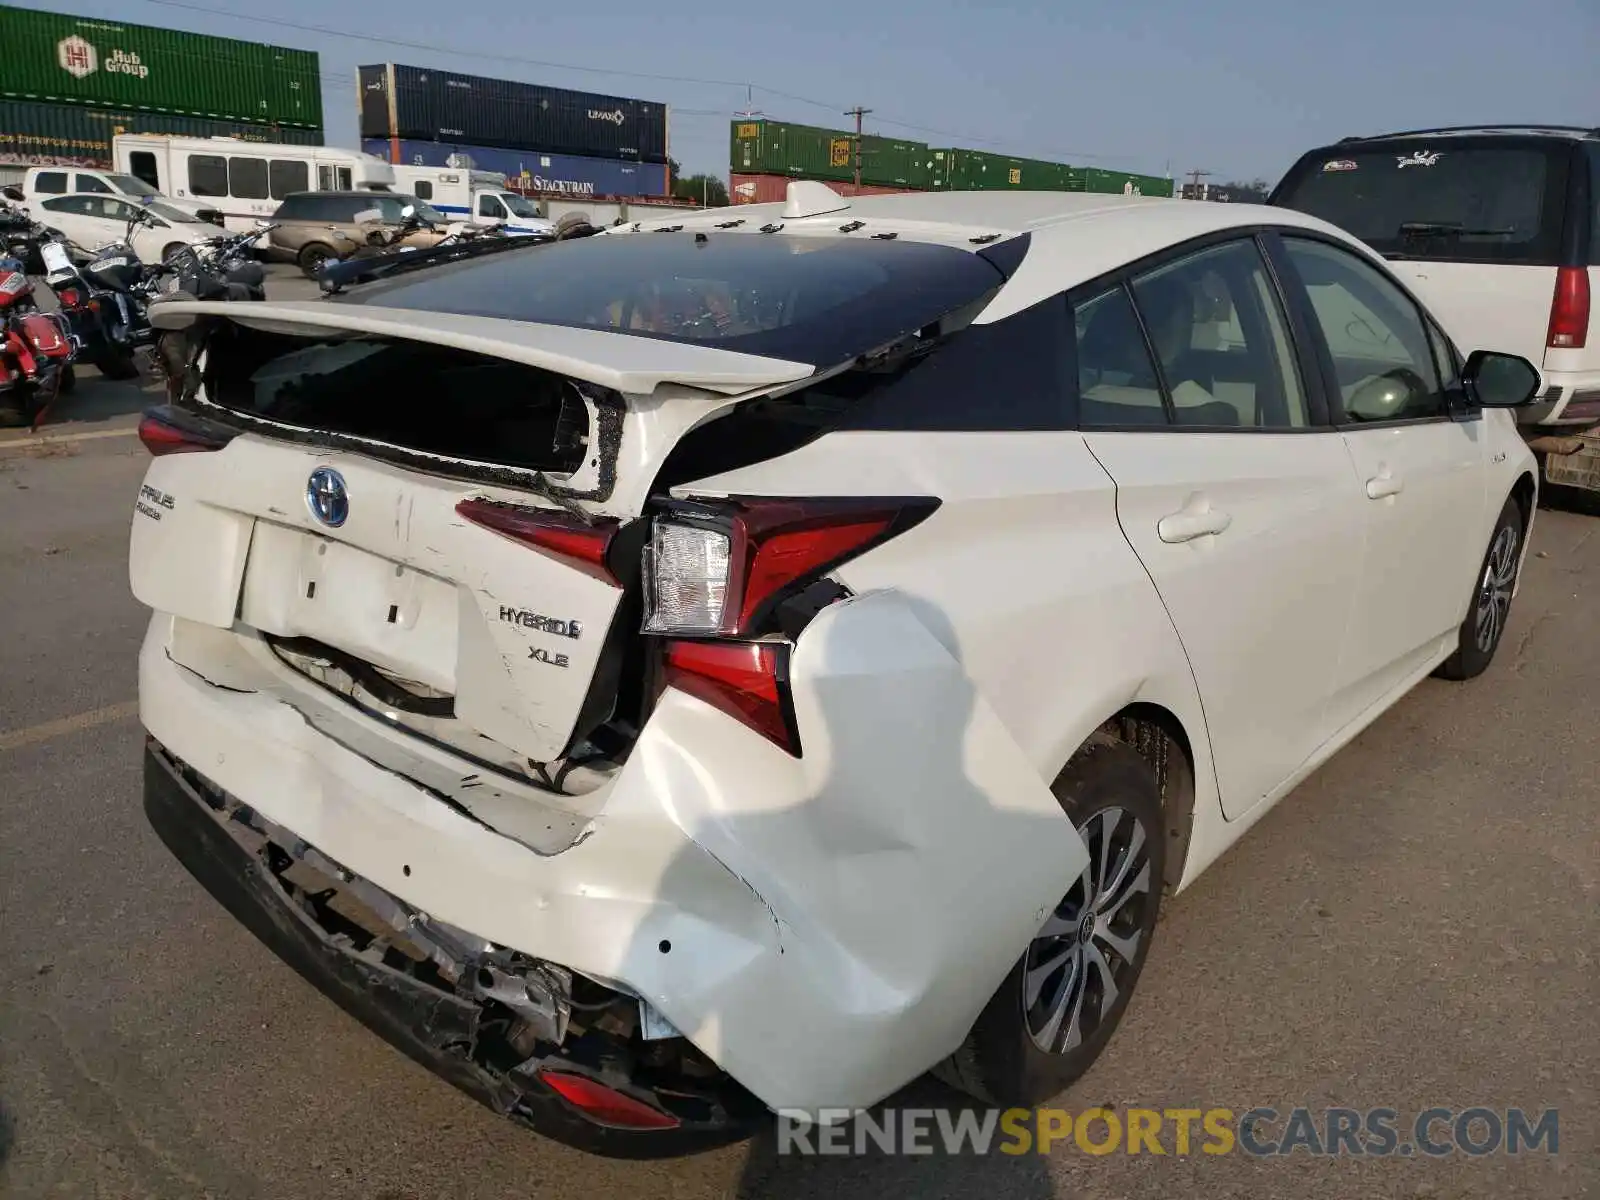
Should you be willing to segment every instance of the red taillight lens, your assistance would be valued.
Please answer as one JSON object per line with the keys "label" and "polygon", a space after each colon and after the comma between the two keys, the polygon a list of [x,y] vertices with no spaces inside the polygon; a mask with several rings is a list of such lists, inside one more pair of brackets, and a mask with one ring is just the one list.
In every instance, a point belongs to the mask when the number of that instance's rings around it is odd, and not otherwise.
{"label": "red taillight lens", "polygon": [[774,642],[670,641],[666,643],[665,682],[721,710],[767,738],[792,755],[799,756],[798,738],[791,724],[780,678],[784,649]]}
{"label": "red taillight lens", "polygon": [[1547,349],[1580,349],[1586,346],[1591,309],[1591,301],[1589,271],[1586,267],[1560,267],[1558,272],[1548,328]]}
{"label": "red taillight lens", "polygon": [[457,503],[456,510],[464,519],[514,540],[615,587],[621,584],[608,564],[608,555],[619,524],[610,518],[595,518],[589,522],[566,512],[529,508],[477,499],[468,499]]}
{"label": "red taillight lens", "polygon": [[541,1069],[538,1077],[565,1100],[598,1124],[619,1129],[652,1130],[676,1128],[680,1123],[678,1118],[583,1075],[546,1069]]}
{"label": "red taillight lens", "polygon": [[63,307],[76,308],[81,304],[82,300],[81,294],[75,289],[63,288],[57,294],[59,302]]}
{"label": "red taillight lens", "polygon": [[766,603],[789,585],[827,566],[841,563],[881,537],[896,521],[899,511],[888,511],[835,523],[827,519],[802,521],[799,528],[780,526],[770,531],[755,530],[751,535],[751,552],[739,610],[739,628],[747,628]]}
{"label": "red taillight lens", "polygon": [[138,437],[153,457],[176,453],[218,450],[227,444],[227,438],[208,435],[182,427],[153,413],[147,413],[141,420],[138,430]]}

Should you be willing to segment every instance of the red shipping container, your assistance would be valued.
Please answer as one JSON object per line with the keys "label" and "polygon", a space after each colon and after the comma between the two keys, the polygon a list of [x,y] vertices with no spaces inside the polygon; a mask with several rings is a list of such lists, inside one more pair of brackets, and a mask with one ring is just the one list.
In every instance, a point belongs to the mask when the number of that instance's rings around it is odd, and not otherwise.
{"label": "red shipping container", "polygon": [[[729,195],[732,205],[785,202],[788,184],[795,181],[792,177],[780,175],[748,174],[732,173],[730,177]],[[906,193],[915,189],[853,184],[834,181],[818,181],[845,197]]]}

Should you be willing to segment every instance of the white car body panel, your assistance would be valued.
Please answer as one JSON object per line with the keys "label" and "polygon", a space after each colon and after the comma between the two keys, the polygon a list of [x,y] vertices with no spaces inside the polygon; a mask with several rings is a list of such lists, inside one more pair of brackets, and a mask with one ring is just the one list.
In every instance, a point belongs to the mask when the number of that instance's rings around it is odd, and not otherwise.
{"label": "white car body panel", "polygon": [[298,707],[259,689],[270,668],[234,672],[227,691],[169,660],[172,618],[155,617],[140,660],[141,718],[153,735],[233,794],[258,794],[264,777],[274,782],[258,809],[357,873],[458,927],[630,987],[771,1106],[800,1108],[869,1106],[955,1048],[1017,955],[1088,858],[1053,796],[957,664],[900,597],[877,592],[830,609],[800,638],[791,675],[806,757],[796,761],[695,699],[669,691],[626,766],[597,807],[586,836],[559,854],[543,854],[444,807],[426,792],[319,733]]}
{"label": "white car body panel", "polygon": [[[1137,549],[1175,624],[1200,687],[1224,811],[1235,817],[1265,798],[1305,762],[1329,734],[1327,699],[1350,620],[1348,597],[1359,589],[1364,569],[1360,507],[1344,445],[1335,431],[1278,434],[1090,433],[1087,444],[1117,484],[1117,506],[1122,530]],[[1223,531],[1180,543],[1165,543],[1157,530],[1164,519],[1202,513],[1228,523]]]}
{"label": "white car body panel", "polygon": [[[802,752],[797,758],[707,703],[667,686],[624,761],[591,769],[571,792],[493,772],[424,722],[357,709],[289,665],[262,637],[314,637],[455,698],[456,719],[507,759],[547,761],[563,750],[620,598],[618,589],[463,520],[455,505],[479,497],[541,507],[533,489],[470,482],[459,458],[416,471],[261,420],[217,451],[155,458],[132,523],[129,582],[154,614],[140,660],[141,720],[171,755],[348,869],[444,923],[635,993],[768,1106],[817,1110],[872,1105],[953,1051],[1088,858],[1050,786],[1077,750],[1121,713],[1159,715],[1188,752],[1193,791],[1163,801],[1189,805],[1187,854],[1168,871],[1180,891],[1277,800],[1435,666],[1465,611],[1495,513],[1533,461],[1505,412],[1462,422],[1389,431],[1220,434],[835,430],[771,457],[678,486],[680,497],[936,497],[934,514],[829,573],[853,594],[819,611],[793,642],[787,677]],[[428,341],[525,363],[619,392],[625,402],[615,493],[587,510],[627,518],[643,511],[665,457],[685,432],[828,367],[595,330],[322,301],[247,305],[168,303],[158,318],[171,328],[208,314],[283,333],[351,331]],[[1112,197],[969,195],[855,200],[850,215],[973,252],[973,233],[1032,229],[1037,242],[976,322],[990,324],[1106,270],[1203,233],[1262,223],[1313,228],[1373,257],[1322,222],[1282,210]],[[583,624],[562,672],[529,660],[540,638],[504,613],[535,609]],[[1178,544],[1161,541],[1156,525],[1195,497],[1230,514],[1226,532]],[[306,505],[307,477],[315,467],[336,467],[353,499],[342,526],[319,525]],[[1366,498],[1362,471],[1401,466],[1408,487],[1383,502]],[[789,221],[792,236],[841,237],[836,214]],[[1404,591],[1378,581],[1381,570],[1415,573]],[[754,227],[781,214],[756,205],[738,213]],[[692,229],[726,214],[673,219]]]}

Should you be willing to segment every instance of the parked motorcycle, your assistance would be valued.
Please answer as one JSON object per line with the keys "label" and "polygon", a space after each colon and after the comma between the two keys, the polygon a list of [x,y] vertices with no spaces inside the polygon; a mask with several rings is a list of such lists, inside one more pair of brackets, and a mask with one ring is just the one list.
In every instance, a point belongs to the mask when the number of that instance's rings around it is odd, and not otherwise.
{"label": "parked motorcycle", "polygon": [[[209,239],[178,251],[157,269],[158,283],[150,305],[185,299],[243,301],[265,300],[265,271],[253,253],[257,241],[277,226],[259,221],[255,229],[234,236]],[[190,338],[188,329],[157,331],[151,351],[154,368],[163,378],[170,398],[178,400],[189,365]]]}
{"label": "parked motorcycle", "polygon": [[[44,249],[54,247],[63,254],[59,233],[37,224],[27,214],[0,199],[0,426],[37,426],[57,397],[73,388],[76,378],[71,366],[80,346],[67,319],[58,313],[42,311],[37,302],[29,269],[42,266]],[[7,189],[4,200],[12,200],[12,189]]]}

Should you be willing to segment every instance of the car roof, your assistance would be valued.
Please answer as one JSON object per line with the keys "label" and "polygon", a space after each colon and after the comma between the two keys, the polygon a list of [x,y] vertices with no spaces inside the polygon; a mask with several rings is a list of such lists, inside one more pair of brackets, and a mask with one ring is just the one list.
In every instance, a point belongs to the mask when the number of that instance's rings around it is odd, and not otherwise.
{"label": "car roof", "polygon": [[1266,226],[1303,228],[1337,240],[1371,259],[1379,256],[1351,235],[1316,217],[1286,208],[1113,194],[963,191],[935,193],[902,193],[851,198],[837,197],[832,211],[798,218],[786,215],[787,203],[743,205],[644,221],[603,232],[604,237],[666,229],[720,229],[753,234],[780,226],[784,234],[865,238],[885,234],[977,250],[1028,234],[1030,247],[1019,268],[979,320],[995,321],[1038,301],[1176,245],[1212,234]]}
{"label": "car roof", "polygon": [[1377,143],[1414,138],[1464,138],[1488,136],[1503,136],[1545,138],[1560,140],[1587,140],[1600,139],[1600,127],[1528,124],[1490,124],[1485,125],[1443,127],[1396,131],[1378,134],[1348,136],[1328,146],[1348,146],[1366,143]]}

